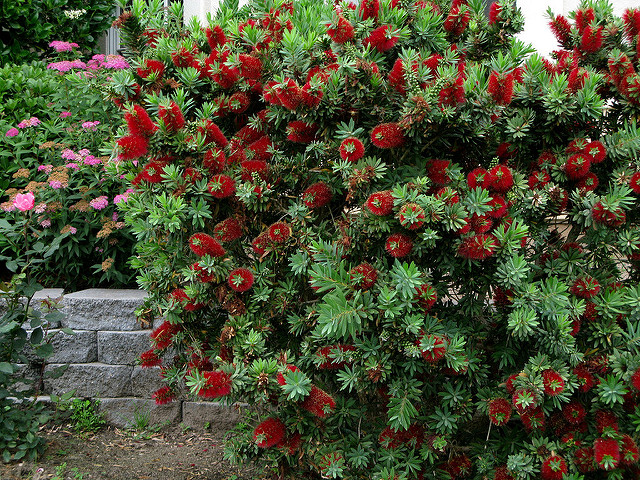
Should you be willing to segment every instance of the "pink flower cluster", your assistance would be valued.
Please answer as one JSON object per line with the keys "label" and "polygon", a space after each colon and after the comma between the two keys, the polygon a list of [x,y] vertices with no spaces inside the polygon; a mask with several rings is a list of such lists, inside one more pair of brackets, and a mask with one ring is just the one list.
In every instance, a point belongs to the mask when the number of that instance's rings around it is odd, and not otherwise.
{"label": "pink flower cluster", "polygon": [[126,59],[119,55],[108,55],[98,54],[93,56],[91,60],[88,61],[87,65],[87,69],[92,70],[98,70],[102,68],[115,70],[126,69],[130,67],[130,66]]}
{"label": "pink flower cluster", "polygon": [[5,136],[8,137],[13,137],[19,134],[19,130],[14,127],[12,127],[6,132]]}
{"label": "pink flower cluster", "polygon": [[[72,150],[67,148],[61,152],[61,158],[72,161],[72,163],[76,165],[76,167],[70,166],[69,167],[70,163],[66,165],[69,168],[77,168],[76,162],[81,162],[85,165],[93,166],[101,163],[100,159],[90,154],[90,151],[87,149],[80,149],[77,153]],[[96,123],[94,122],[84,122],[87,123]]]}
{"label": "pink flower cluster", "polygon": [[134,190],[132,189],[127,189],[123,194],[119,194],[115,196],[113,202],[114,204],[118,204],[122,202],[127,202],[128,200],[129,194],[134,192]]}
{"label": "pink flower cluster", "polygon": [[95,209],[96,210],[101,210],[107,207],[109,203],[108,197],[106,196],[100,196],[98,197],[93,199],[89,202],[91,207]]}
{"label": "pink flower cluster", "polygon": [[97,129],[97,127],[100,123],[100,121],[96,121],[90,122],[92,121],[82,122],[82,128],[86,130],[92,131],[96,131]]}
{"label": "pink flower cluster", "polygon": [[54,48],[56,52],[68,52],[73,51],[73,48],[77,48],[80,46],[76,43],[72,42],[56,41],[52,41],[48,46]]}
{"label": "pink flower cluster", "polygon": [[76,60],[70,61],[64,60],[66,61],[54,62],[47,64],[47,69],[56,70],[60,72],[67,72],[73,69],[79,69],[83,70],[87,67],[85,63],[77,59]]}
{"label": "pink flower cluster", "polygon": [[33,127],[37,126],[42,123],[41,122],[37,117],[32,117],[28,119],[22,120],[18,125],[18,129],[23,129],[29,127]]}

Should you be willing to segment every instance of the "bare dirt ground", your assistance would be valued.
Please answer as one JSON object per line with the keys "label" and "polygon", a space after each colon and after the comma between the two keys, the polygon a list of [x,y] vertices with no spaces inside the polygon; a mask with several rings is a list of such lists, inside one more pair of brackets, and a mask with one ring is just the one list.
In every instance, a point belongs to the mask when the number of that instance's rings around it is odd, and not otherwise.
{"label": "bare dirt ground", "polygon": [[40,432],[47,442],[47,448],[43,456],[34,462],[15,463],[6,465],[0,464],[0,480],[234,480],[257,480],[261,478],[259,470],[251,466],[240,468],[229,465],[223,458],[222,434],[185,430],[179,426],[168,426],[158,431],[128,432],[110,426],[94,434],[78,434],[68,424],[45,425]]}

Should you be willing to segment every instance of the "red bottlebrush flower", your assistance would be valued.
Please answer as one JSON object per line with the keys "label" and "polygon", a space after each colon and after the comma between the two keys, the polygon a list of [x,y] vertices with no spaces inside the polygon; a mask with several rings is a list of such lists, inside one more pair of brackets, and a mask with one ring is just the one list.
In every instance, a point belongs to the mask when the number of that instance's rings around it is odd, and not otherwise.
{"label": "red bottlebrush flower", "polygon": [[[285,379],[283,374],[279,372],[276,377],[279,385],[284,386],[286,383]],[[298,367],[294,365],[288,365],[286,366],[288,370],[294,372],[299,371]]]}
{"label": "red bottlebrush flower", "polygon": [[242,236],[242,227],[238,220],[232,217],[230,217],[218,223],[214,228],[214,232],[217,239],[223,242],[230,242],[236,240]]}
{"label": "red bottlebrush flower", "polygon": [[269,239],[274,243],[285,243],[290,236],[292,232],[291,226],[284,222],[276,222],[269,227],[268,232]]}
{"label": "red bottlebrush flower", "polygon": [[313,385],[309,394],[306,398],[300,405],[300,407],[316,416],[320,418],[324,418],[328,415],[331,415],[335,409],[335,401],[328,393]]}
{"label": "red bottlebrush flower", "polygon": [[545,426],[545,418],[544,413],[540,407],[536,407],[528,410],[524,412],[520,413],[520,418],[526,431],[530,433],[534,431],[540,431],[544,430]]}
{"label": "red bottlebrush flower", "polygon": [[299,449],[302,443],[302,437],[300,433],[295,433],[281,441],[278,446],[284,453],[290,456],[294,456]]}
{"label": "red bottlebrush flower", "polygon": [[170,345],[173,338],[181,329],[180,325],[172,324],[168,321],[164,321],[159,327],[152,331],[150,337],[155,343],[155,350],[164,350]]}
{"label": "red bottlebrush flower", "polygon": [[551,20],[549,24],[552,31],[557,40],[564,48],[568,48],[571,44],[571,31],[572,27],[567,18],[561,15],[557,15],[556,17]]}
{"label": "red bottlebrush flower", "polygon": [[577,376],[579,386],[578,389],[580,392],[585,393],[592,389],[595,384],[595,378],[591,372],[583,365],[577,365],[573,370],[573,374]]}
{"label": "red bottlebrush flower", "polygon": [[[333,23],[326,23],[327,30],[327,34],[331,37],[334,42],[341,44],[351,40],[354,38],[354,27],[346,18],[339,14],[337,22]],[[367,2],[362,2],[361,5],[365,3]]]}
{"label": "red bottlebrush flower", "polygon": [[300,96],[303,104],[309,108],[316,108],[320,103],[323,97],[323,91],[321,85],[313,85],[308,81],[302,88],[300,92]]}
{"label": "red bottlebrush flower", "polygon": [[149,183],[160,183],[162,180],[162,174],[164,173],[164,169],[165,163],[158,161],[152,161],[145,165],[139,174],[139,178]]}
{"label": "red bottlebrush flower", "polygon": [[509,376],[505,382],[505,388],[507,392],[508,393],[512,395],[515,391],[515,387],[513,383],[518,376],[518,374],[513,374]]}
{"label": "red bottlebrush flower", "polygon": [[441,109],[445,107],[456,107],[457,105],[465,102],[464,81],[464,77],[460,76],[453,82],[450,82],[447,86],[443,87],[439,93],[438,100],[438,104]]}
{"label": "red bottlebrush flower", "polygon": [[185,181],[189,183],[193,184],[203,178],[202,173],[192,167],[187,167],[184,172],[182,176]]}
{"label": "red bottlebrush flower", "polygon": [[455,38],[463,34],[470,21],[471,15],[465,4],[464,9],[457,5],[452,7],[444,22],[443,26],[446,31],[451,33]]}
{"label": "red bottlebrush flower", "polygon": [[259,178],[265,181],[268,179],[269,169],[269,165],[265,161],[259,160],[248,160],[241,163],[241,180],[248,182],[253,181],[253,173],[257,174]]}
{"label": "red bottlebrush flower", "polygon": [[563,458],[555,454],[553,454],[544,460],[541,466],[541,478],[544,480],[561,480],[568,471],[567,463]]}
{"label": "red bottlebrush flower", "polygon": [[216,239],[205,233],[195,233],[189,239],[189,245],[192,251],[197,255],[201,257],[205,255],[210,255],[214,257],[220,257],[225,254],[225,250]]}
{"label": "red bottlebrush flower", "polygon": [[378,124],[371,132],[371,140],[373,144],[379,148],[388,149],[398,147],[404,144],[405,140],[404,131],[398,123],[393,122],[391,123]]}
{"label": "red bottlebrush flower", "polygon": [[494,474],[494,480],[515,480],[515,479],[506,466],[507,465],[503,465],[496,468]]}
{"label": "red bottlebrush flower", "polygon": [[163,386],[152,394],[152,399],[154,399],[157,405],[161,405],[170,403],[175,400],[175,396],[168,386]]}
{"label": "red bottlebrush flower", "polygon": [[253,439],[257,442],[257,446],[261,448],[268,448],[279,445],[284,440],[286,433],[286,428],[283,422],[277,418],[272,417],[265,420],[256,427],[253,434]]}
{"label": "red bottlebrush flower", "polygon": [[616,416],[613,412],[609,411],[602,410],[598,410],[595,415],[596,425],[597,430],[601,434],[605,433],[607,429],[608,433],[612,433],[611,430],[618,432],[619,430],[618,420]]}
{"label": "red bottlebrush flower", "polygon": [[228,144],[228,140],[220,129],[212,120],[206,119],[204,122],[204,124],[197,127],[197,131],[204,136],[204,141],[205,145],[213,143],[220,148],[224,148]]}
{"label": "red bottlebrush flower", "polygon": [[590,276],[579,277],[579,278],[575,280],[571,288],[570,287],[570,292],[580,298],[590,299],[597,295],[600,291],[600,285],[597,280]]}
{"label": "red bottlebrush flower", "polygon": [[158,115],[166,127],[167,132],[171,133],[175,133],[180,130],[185,126],[185,119],[179,106],[172,100],[167,108],[161,105],[158,109]]}
{"label": "red bottlebrush flower", "polygon": [[583,153],[587,153],[586,148],[588,144],[587,140],[583,138],[576,138],[572,140],[566,148],[566,153],[568,154]]}
{"label": "red bottlebrush flower", "polygon": [[226,158],[224,152],[221,150],[215,148],[206,151],[204,155],[203,160],[203,166],[208,169],[209,173],[214,175],[221,173],[224,169],[226,165]]}
{"label": "red bottlebrush flower", "polygon": [[507,105],[512,102],[513,94],[513,90],[514,78],[513,73],[501,74],[493,70],[489,78],[488,91],[489,94],[497,105]]}
{"label": "red bottlebrush flower", "polygon": [[303,192],[302,197],[303,202],[308,208],[313,209],[320,208],[328,204],[332,199],[332,192],[326,183],[322,182],[317,182],[309,187]]}
{"label": "red bottlebrush flower", "polygon": [[577,185],[576,185],[578,189],[586,191],[593,191],[597,188],[599,184],[599,180],[596,174],[590,172],[578,181]]}
{"label": "red bottlebrush flower", "polygon": [[240,62],[240,76],[248,80],[258,80],[261,78],[262,74],[263,65],[261,60],[254,56],[246,54],[240,54],[238,58]]}
{"label": "red bottlebrush flower", "polygon": [[237,131],[231,141],[231,145],[237,144],[241,146],[246,146],[252,144],[257,141],[266,136],[261,130],[250,125],[246,125]]}
{"label": "red bottlebrush flower", "polygon": [[371,194],[364,205],[371,213],[377,216],[384,216],[392,214],[394,202],[391,191],[387,190],[388,191],[381,191]]}
{"label": "red bottlebrush flower", "polygon": [[247,147],[247,151],[253,154],[253,160],[267,161],[274,155],[270,150],[272,146],[272,143],[270,139],[267,135],[265,135],[253,142]]}
{"label": "red bottlebrush flower", "polygon": [[507,192],[513,185],[513,177],[510,169],[506,165],[499,164],[491,169],[489,172],[489,176],[490,180],[489,189],[496,192],[503,194]]}
{"label": "red bottlebrush flower", "polygon": [[559,373],[552,369],[547,369],[542,372],[543,384],[545,393],[550,396],[556,396],[563,392],[565,388],[565,381]]}
{"label": "red bottlebrush flower", "polygon": [[600,468],[606,470],[612,470],[616,468],[620,461],[620,447],[617,441],[612,438],[597,438],[594,442],[594,457],[595,461]]}
{"label": "red bottlebrush flower", "polygon": [[213,80],[224,89],[228,89],[232,87],[238,79],[240,73],[238,69],[234,67],[230,67],[224,64],[221,59],[217,66],[216,72],[212,76]]}
{"label": "red bottlebrush flower", "polygon": [[425,222],[426,217],[423,208],[413,202],[402,206],[398,214],[398,218],[402,226],[410,230],[415,230],[421,228]]}
{"label": "red bottlebrush flower", "polygon": [[210,273],[203,267],[197,262],[190,267],[192,271],[196,272],[198,280],[203,283],[211,283],[217,279],[216,275]]}
{"label": "red bottlebrush flower", "polygon": [[472,464],[468,456],[464,455],[458,455],[450,458],[444,468],[451,476],[453,478],[466,478],[471,472]]}
{"label": "red bottlebrush flower", "polygon": [[437,185],[446,185],[451,182],[451,179],[447,173],[447,169],[451,163],[449,160],[433,159],[428,161],[427,166],[427,175],[432,182]]}
{"label": "red bottlebrush flower", "polygon": [[173,62],[176,67],[180,68],[184,68],[188,67],[195,66],[196,60],[194,56],[194,52],[190,51],[183,46],[178,50],[171,53],[171,57]]}
{"label": "red bottlebrush flower", "polygon": [[413,243],[410,237],[401,233],[390,234],[385,244],[385,249],[392,257],[397,258],[402,258],[410,254],[410,253],[413,248]]}
{"label": "red bottlebrush flower", "polygon": [[160,79],[164,73],[165,67],[164,63],[158,60],[146,59],[136,71],[139,77],[146,79],[152,74],[156,75],[156,81]]}
{"label": "red bottlebrush flower", "polygon": [[239,267],[231,271],[228,279],[228,283],[231,288],[237,292],[244,292],[250,289],[254,282],[254,276],[252,272],[248,269],[243,267]]}
{"label": "red bottlebrush flower", "polygon": [[220,371],[206,371],[201,373],[205,380],[205,384],[198,393],[199,396],[206,398],[217,398],[228,395],[231,391],[232,385],[231,377],[227,373]]}
{"label": "red bottlebrush flower", "polygon": [[605,158],[607,154],[607,151],[603,144],[599,141],[592,141],[585,147],[584,152],[590,156],[592,163],[597,164],[602,162]]}
{"label": "red bottlebrush flower", "polygon": [[360,2],[358,10],[359,15],[361,16],[364,21],[370,18],[377,19],[379,11],[379,0],[364,0]]}
{"label": "red bottlebrush flower", "polygon": [[354,351],[357,349],[352,345],[331,345],[323,347],[316,353],[324,362],[317,366],[319,369],[328,370],[334,370],[343,368],[349,362],[343,361],[339,362],[336,358],[332,358],[332,352],[335,352],[337,350],[341,352]]}
{"label": "red bottlebrush flower", "polygon": [[142,368],[149,368],[155,366],[160,366],[162,362],[160,357],[156,353],[154,348],[151,349],[140,354],[140,364]]}
{"label": "red bottlebrush flower", "polygon": [[483,260],[493,255],[498,245],[496,238],[490,234],[477,234],[463,239],[458,249],[458,254],[463,257],[472,260]]}
{"label": "red bottlebrush flower", "polygon": [[623,17],[624,31],[625,35],[630,42],[634,41],[640,33],[640,10],[633,8],[624,10]]}
{"label": "red bottlebrush flower", "polygon": [[497,286],[494,289],[494,294],[493,298],[496,305],[504,307],[512,305],[513,301],[514,292],[510,289],[503,289]]}
{"label": "red bottlebrush flower", "polygon": [[402,95],[406,95],[406,84],[404,64],[403,60],[401,58],[397,58],[393,66],[388,75],[388,81],[390,86],[391,86]]}
{"label": "red bottlebrush flower", "polygon": [[300,104],[302,99],[299,86],[291,78],[287,78],[283,83],[279,84],[276,88],[276,94],[280,104],[289,110],[295,110]]}
{"label": "red bottlebrush flower", "polygon": [[303,121],[294,120],[288,123],[287,128],[287,139],[293,142],[307,144],[315,140],[318,127],[316,123],[307,123]]}
{"label": "red bottlebrush flower", "polygon": [[573,401],[569,403],[564,405],[562,411],[564,417],[570,424],[577,425],[583,422],[585,418],[587,413],[585,408],[579,401]]}
{"label": "red bottlebrush flower", "polygon": [[575,12],[575,21],[578,31],[582,33],[590,24],[595,18],[595,12],[591,7],[586,9],[580,9]]}
{"label": "red bottlebrush flower", "polygon": [[592,217],[595,224],[606,225],[612,227],[616,227],[625,223],[626,219],[626,213],[619,207],[614,211],[607,207],[601,202],[597,202],[592,209]]}
{"label": "red bottlebrush flower", "polygon": [[382,25],[371,32],[363,41],[363,45],[367,46],[368,45],[380,52],[386,52],[395,46],[399,39],[390,25]]}
{"label": "red bottlebrush flower", "polygon": [[512,408],[511,404],[507,399],[501,398],[489,400],[488,411],[490,420],[494,425],[499,426],[506,424],[509,420],[511,416],[512,412]]}
{"label": "red bottlebrush flower", "polygon": [[630,380],[632,385],[636,390],[640,391],[640,369],[639,367],[632,375]]}
{"label": "red bottlebrush flower", "polygon": [[489,25],[493,25],[497,23],[498,21],[502,20],[500,16],[501,10],[502,12],[502,7],[497,2],[493,2],[490,7],[489,16]]}
{"label": "red bottlebrush flower", "polygon": [[468,174],[467,179],[467,183],[470,189],[474,189],[478,187],[481,187],[485,189],[489,188],[493,181],[491,174],[485,169],[481,167],[477,167]]}
{"label": "red bottlebrush flower", "polygon": [[591,164],[591,159],[589,155],[582,153],[578,153],[569,157],[565,165],[565,172],[568,178],[572,180],[578,180],[586,176],[589,171]]}
{"label": "red bottlebrush flower", "polygon": [[597,467],[595,463],[594,454],[594,449],[591,447],[583,447],[576,450],[574,454],[574,463],[580,473],[588,473],[594,471]]}
{"label": "red bottlebrush flower", "polygon": [[427,313],[433,306],[437,300],[437,292],[434,287],[427,283],[415,288],[416,292],[414,296],[414,302],[417,302],[419,306],[423,309],[424,313]]}
{"label": "red bottlebrush flower", "polygon": [[604,27],[600,26],[594,29],[589,24],[582,33],[580,47],[581,50],[587,53],[596,53],[602,47],[603,35],[603,28]]}
{"label": "red bottlebrush flower", "polygon": [[117,142],[119,149],[118,158],[122,160],[132,160],[144,156],[148,153],[148,141],[146,137],[135,135],[130,135],[119,138]]}
{"label": "red bottlebrush flower", "polygon": [[534,409],[538,406],[538,399],[535,393],[527,388],[522,388],[515,391],[512,396],[512,403],[516,410],[521,414]]}
{"label": "red bottlebrush flower", "polygon": [[208,190],[213,197],[220,199],[227,198],[235,193],[235,181],[227,175],[220,174],[212,177],[208,184]]}
{"label": "red bottlebrush flower", "polygon": [[254,251],[257,255],[263,255],[268,247],[269,247],[270,243],[269,237],[267,232],[263,232],[257,237],[252,241],[252,247]]}
{"label": "red bottlebrush flower", "polygon": [[[428,334],[426,336],[427,340],[433,340],[433,346],[431,349],[423,350],[422,352],[422,356],[427,362],[432,363],[436,363],[443,358],[446,352],[446,346],[444,337],[438,335]],[[423,336],[417,341],[419,346],[422,342]]]}
{"label": "red bottlebrush flower", "polygon": [[135,105],[132,112],[126,112],[124,116],[127,124],[130,135],[148,137],[153,135],[158,128],[153,122],[144,108],[139,105]]}
{"label": "red bottlebrush flower", "polygon": [[487,213],[493,218],[498,219],[503,217],[507,214],[508,210],[506,201],[503,197],[497,194],[493,194],[492,199],[489,203],[490,207],[491,205],[492,210]]}
{"label": "red bottlebrush flower", "polygon": [[469,220],[469,224],[471,228],[475,233],[480,234],[488,232],[493,226],[493,222],[487,213],[487,215],[480,215],[474,214]]}
{"label": "red bottlebrush flower", "polygon": [[363,143],[357,138],[353,137],[349,137],[341,142],[339,149],[341,158],[352,163],[357,161],[363,157],[365,152]]}
{"label": "red bottlebrush flower", "polygon": [[207,42],[209,46],[212,51],[220,46],[225,44],[228,40],[222,28],[218,24],[212,28],[206,27],[205,31]]}
{"label": "red bottlebrush flower", "polygon": [[264,85],[263,90],[263,95],[264,101],[273,105],[281,105],[277,95],[277,89],[278,83],[275,81],[270,81]]}
{"label": "red bottlebrush flower", "polygon": [[620,445],[621,449],[621,463],[625,465],[630,465],[636,463],[640,460],[640,451],[636,443],[630,436],[626,434],[622,436]]}
{"label": "red bottlebrush flower", "polygon": [[588,72],[582,68],[576,67],[571,69],[568,78],[568,88],[570,92],[574,93],[583,88],[585,82],[588,77]]}
{"label": "red bottlebrush flower", "polygon": [[244,92],[236,92],[232,94],[227,103],[229,111],[233,113],[238,114],[245,112],[248,108],[250,104],[250,98],[248,94]]}
{"label": "red bottlebrush flower", "polygon": [[377,279],[377,272],[373,266],[366,262],[364,262],[350,270],[350,280],[354,288],[360,290],[367,290],[373,286]]}

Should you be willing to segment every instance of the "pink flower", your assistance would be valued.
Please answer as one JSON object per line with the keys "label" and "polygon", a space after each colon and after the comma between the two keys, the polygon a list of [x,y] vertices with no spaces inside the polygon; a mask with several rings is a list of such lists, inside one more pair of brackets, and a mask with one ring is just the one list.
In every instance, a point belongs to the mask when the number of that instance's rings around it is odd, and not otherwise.
{"label": "pink flower", "polygon": [[19,130],[14,127],[8,130],[5,135],[7,137],[13,137],[19,134]]}
{"label": "pink flower", "polygon": [[61,182],[57,180],[53,180],[49,182],[49,186],[53,189],[59,189],[63,188],[63,186]]}
{"label": "pink flower", "polygon": [[51,225],[51,220],[49,219],[45,219],[41,221],[40,220],[40,225],[44,228],[49,228]]}
{"label": "pink flower", "polygon": [[[90,152],[88,149],[82,149],[78,151],[78,155],[80,155],[83,157],[89,156]],[[94,123],[98,124],[101,122],[95,122]],[[92,123],[90,122],[85,122],[88,123]]]}
{"label": "pink flower", "polygon": [[53,169],[53,165],[50,164],[46,165],[40,165],[36,168],[38,172],[43,171],[47,174],[51,173],[52,169]]}
{"label": "pink flower", "polygon": [[39,214],[43,213],[46,209],[47,204],[45,203],[41,203],[37,205],[34,210],[35,213]]}
{"label": "pink flower", "polygon": [[101,162],[100,158],[98,158],[92,155],[88,155],[84,158],[83,162],[86,166],[87,165],[93,166],[101,163]]}
{"label": "pink flower", "polygon": [[76,43],[72,42],[56,41],[52,41],[48,46],[54,48],[56,52],[69,52],[73,50],[73,48],[77,48],[80,46]]}
{"label": "pink flower", "polygon": [[97,126],[101,123],[99,121],[95,121],[91,122],[92,121],[82,122],[82,128],[86,130],[92,131],[96,131],[97,130]]}
{"label": "pink flower", "polygon": [[77,154],[73,151],[70,149],[64,149],[61,153],[61,158],[69,160],[76,160],[77,158]]}
{"label": "pink flower", "polygon": [[77,231],[76,227],[71,227],[70,226],[69,231],[71,234],[75,234]]}
{"label": "pink flower", "polygon": [[107,196],[100,196],[90,201],[90,206],[96,210],[101,210],[107,207],[109,203],[108,198]]}
{"label": "pink flower", "polygon": [[38,126],[41,122],[37,117],[33,117],[24,120],[18,124],[18,128],[23,129],[23,128],[32,127]]}
{"label": "pink flower", "polygon": [[66,118],[72,115],[72,113],[68,111],[64,111],[59,114],[59,118]]}
{"label": "pink flower", "polygon": [[65,164],[65,167],[77,170],[79,169],[79,167],[77,163],[70,162],[70,163]]}
{"label": "pink flower", "polygon": [[29,192],[25,194],[17,194],[14,200],[14,206],[21,211],[27,211],[33,209],[35,204],[35,198],[33,192]]}

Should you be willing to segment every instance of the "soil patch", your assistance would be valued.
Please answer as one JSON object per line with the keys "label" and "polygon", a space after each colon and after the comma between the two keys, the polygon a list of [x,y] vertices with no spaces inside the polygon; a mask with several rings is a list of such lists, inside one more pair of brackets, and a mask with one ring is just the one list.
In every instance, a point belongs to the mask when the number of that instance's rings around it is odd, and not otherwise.
{"label": "soil patch", "polygon": [[78,434],[68,425],[49,425],[42,427],[41,436],[47,440],[47,448],[43,456],[37,461],[0,465],[0,479],[5,480],[236,480],[256,480],[261,478],[259,470],[253,466],[234,467],[223,459],[223,433],[186,431],[179,426],[168,426],[159,431],[130,432],[111,427],[106,428],[95,434]]}

